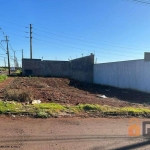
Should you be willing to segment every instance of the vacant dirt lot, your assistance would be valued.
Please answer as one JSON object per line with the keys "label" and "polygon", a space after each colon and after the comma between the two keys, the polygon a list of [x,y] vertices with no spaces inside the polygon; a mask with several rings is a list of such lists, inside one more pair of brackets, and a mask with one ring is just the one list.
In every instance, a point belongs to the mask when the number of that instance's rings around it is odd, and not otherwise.
{"label": "vacant dirt lot", "polygon": [[[39,100],[37,99],[39,99],[43,102],[53,102],[65,104],[70,104],[77,105],[82,103],[85,104],[85,103],[94,104],[107,105],[119,107],[129,106],[133,106],[141,104],[145,106],[149,106],[150,100],[150,94],[148,94],[136,91],[130,90],[121,89],[105,86],[90,84],[83,83],[76,81],[64,78],[55,78],[29,77],[18,77],[14,79],[14,81],[10,84],[9,84],[9,88],[12,90],[20,90],[32,93],[33,99]],[[0,94],[1,98],[5,96],[4,94],[4,90],[2,90]],[[103,98],[99,97],[104,94],[107,98]],[[5,82],[8,84],[12,79],[7,79],[9,80]]]}
{"label": "vacant dirt lot", "polygon": [[3,99],[4,97],[4,93],[3,95],[4,90],[7,86],[11,84],[11,82],[15,79],[13,78],[9,78],[3,82],[0,83],[0,99]]}

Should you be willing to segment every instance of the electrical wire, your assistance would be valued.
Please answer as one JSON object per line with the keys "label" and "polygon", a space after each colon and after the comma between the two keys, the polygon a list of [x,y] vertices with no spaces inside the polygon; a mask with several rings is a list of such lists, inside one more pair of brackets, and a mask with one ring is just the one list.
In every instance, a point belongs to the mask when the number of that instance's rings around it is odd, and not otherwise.
{"label": "electrical wire", "polygon": [[150,5],[150,1],[137,0],[132,0],[139,3],[147,4]]}
{"label": "electrical wire", "polygon": [[[108,46],[122,48],[130,49],[131,51],[131,49],[134,50],[134,48],[125,47],[121,46],[112,45],[108,44],[103,44],[94,42],[94,43],[103,45]],[[75,44],[78,45],[86,46],[94,48],[100,48],[98,47],[97,47],[89,45],[80,44],[78,43],[70,42],[63,40],[58,39],[56,40],[63,41],[69,43]],[[61,36],[61,35],[53,33],[48,32],[43,30],[35,29],[36,30],[42,31],[48,33],[53,34],[59,36]],[[90,41],[83,40],[75,38],[72,39],[74,39],[87,42],[90,43]],[[116,51],[121,52],[125,52],[125,53],[128,51],[120,50],[113,50]],[[24,37],[24,36],[16,34],[11,32],[10,34],[16,35],[19,36]],[[49,36],[45,36],[41,35],[35,33],[35,35],[46,37],[47,37]],[[141,53],[133,52],[129,52],[127,53],[139,54]],[[144,51],[138,48],[136,48],[136,52],[137,50]],[[66,38],[70,38],[72,37],[68,37]],[[65,37],[67,36],[62,36],[64,37]],[[54,39],[56,38],[51,38]],[[106,49],[109,50],[111,49]],[[33,33],[34,35],[34,32]]]}
{"label": "electrical wire", "polygon": [[[64,40],[60,40],[55,38],[50,38],[52,39],[59,40],[60,41],[69,43],[83,46],[87,46],[88,47],[100,49],[100,47],[93,46],[89,45],[80,44],[72,42],[69,42]],[[114,47],[120,47],[118,46],[114,46],[106,44],[100,44],[102,45]],[[114,50],[120,52],[125,52],[125,53],[128,51],[120,50]],[[141,53],[133,52],[127,52],[130,53],[135,54],[139,54]],[[105,47],[105,50],[113,50],[111,49],[106,48],[108,49],[106,49]],[[42,35],[36,34],[37,35],[41,37]],[[44,37],[48,37],[49,36],[42,36]],[[130,48],[132,50],[134,49],[132,49]],[[35,39],[36,39],[36,38],[35,37]],[[136,48],[136,50],[137,50],[137,49]],[[128,49],[129,49],[129,48],[128,48]]]}
{"label": "electrical wire", "polygon": [[[55,35],[59,37],[64,37],[70,39],[76,40],[82,42],[80,41],[84,42],[96,44],[104,45],[114,47],[122,48],[136,50],[148,49],[150,48],[143,48],[142,46],[142,49],[133,47],[123,46],[116,45],[108,44],[101,43],[93,42],[86,40],[81,39],[68,36],[66,36],[54,33],[43,30],[36,29],[37,31],[41,31],[46,33],[49,34]],[[42,36],[42,35],[37,34],[33,32],[33,34],[37,35]],[[44,36],[47,37],[49,36]],[[100,41],[103,42],[105,41]]]}
{"label": "electrical wire", "polygon": [[[60,37],[63,37],[71,39],[77,40],[81,42],[82,41],[90,43],[100,44],[102,45],[101,43],[92,42],[81,39],[76,38],[67,36],[64,36],[59,34],[48,32],[43,30],[35,29],[34,27],[34,30],[44,32],[49,34],[56,35]],[[90,50],[85,49],[74,47],[75,46],[70,46],[62,44],[54,43],[55,42],[50,42],[46,40],[45,40],[40,39],[32,38],[38,40],[40,42],[46,42],[48,44],[50,43],[56,45],[56,46],[60,46],[67,47],[75,49],[80,50],[81,53],[81,49],[83,51],[92,51]],[[102,54],[101,53],[105,54],[114,55],[131,57],[133,58],[133,56],[129,56],[125,55],[115,54],[114,52],[118,51],[121,52],[127,52],[125,51],[117,50],[113,50],[113,53],[109,53],[102,51],[104,52],[101,52],[96,50],[94,51],[98,53]],[[94,48],[101,49],[98,47],[87,45],[77,43],[65,41],[66,40],[61,40],[59,41],[64,41],[68,43],[72,43],[77,45],[76,46],[80,45]],[[124,48],[128,49],[126,48],[128,47],[123,47],[112,45],[108,45],[113,47]],[[11,34],[23,37],[25,38],[24,36],[15,34],[13,33],[9,33]],[[109,49],[101,48],[104,50],[108,50]],[[134,54],[139,54],[135,52],[134,52]],[[42,35],[38,34],[37,35],[41,36]],[[105,45],[109,46],[107,45],[107,44],[102,44]],[[133,52],[129,52],[127,53],[131,53]],[[131,49],[133,50],[133,48],[130,48]],[[13,50],[11,47],[12,51],[13,51]],[[32,33],[34,34],[34,32]],[[35,34],[36,36],[36,32]],[[58,38],[57,40],[59,40]],[[129,50],[129,46],[128,48]]]}
{"label": "electrical wire", "polygon": [[[79,48],[71,46],[63,45],[64,44],[59,44],[47,41],[43,40],[41,40],[35,39],[37,40],[43,42],[41,41],[48,43],[54,44],[58,46],[58,45],[61,46],[65,47],[74,48],[80,50],[86,51],[90,51],[90,50]],[[102,53],[112,55],[125,56],[134,58],[132,57],[134,56],[129,55],[131,56],[126,55],[122,55],[113,53],[101,52],[95,50],[95,52],[100,53]]]}

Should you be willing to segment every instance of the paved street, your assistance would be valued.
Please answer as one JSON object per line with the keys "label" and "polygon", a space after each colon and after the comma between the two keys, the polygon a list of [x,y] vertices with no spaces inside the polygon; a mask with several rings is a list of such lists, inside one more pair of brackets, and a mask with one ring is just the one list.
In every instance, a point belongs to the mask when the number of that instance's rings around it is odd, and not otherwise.
{"label": "paved street", "polygon": [[[124,149],[139,149],[143,150],[146,149],[150,149],[150,142],[146,139],[141,136],[135,137],[129,137],[128,135],[129,119],[118,119],[96,118],[59,118],[43,119],[21,118],[16,118],[0,117],[1,122],[0,129],[1,127],[0,134],[1,137],[0,142],[0,150],[2,149],[27,150],[25,149],[38,150],[42,150],[40,149],[47,150],[45,149],[54,150],[91,150]],[[141,124],[143,120],[148,121],[148,119],[140,119],[138,123],[139,123],[140,129],[141,130]]]}

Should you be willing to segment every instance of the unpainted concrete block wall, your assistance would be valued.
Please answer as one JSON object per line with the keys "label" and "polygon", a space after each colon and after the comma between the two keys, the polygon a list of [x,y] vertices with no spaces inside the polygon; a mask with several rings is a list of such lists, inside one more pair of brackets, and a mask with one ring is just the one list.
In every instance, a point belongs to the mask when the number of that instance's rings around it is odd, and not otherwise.
{"label": "unpainted concrete block wall", "polygon": [[87,56],[69,61],[52,61],[37,59],[23,59],[22,64],[22,71],[23,75],[30,75],[26,73],[28,72],[26,71],[32,71],[32,75],[35,76],[48,76],[63,77],[67,77],[75,79],[81,81],[91,83],[93,83],[93,75],[94,59],[94,55],[92,54],[89,56]]}
{"label": "unpainted concrete block wall", "polygon": [[90,82],[93,83],[93,75],[94,59],[94,55],[92,54],[89,56],[88,56],[72,60],[71,63],[72,75],[71,73],[72,78],[76,79],[80,81]]}
{"label": "unpainted concrete block wall", "polygon": [[71,67],[69,62],[67,61],[41,61],[42,65],[42,72],[43,76],[52,76],[61,77],[65,77],[70,76],[71,72]]}

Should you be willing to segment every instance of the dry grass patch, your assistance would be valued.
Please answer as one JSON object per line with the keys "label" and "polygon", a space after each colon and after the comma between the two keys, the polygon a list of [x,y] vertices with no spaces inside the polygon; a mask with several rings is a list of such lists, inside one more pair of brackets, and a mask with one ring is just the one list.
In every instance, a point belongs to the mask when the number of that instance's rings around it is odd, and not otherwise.
{"label": "dry grass patch", "polygon": [[20,102],[29,102],[33,100],[33,96],[31,92],[28,90],[14,89],[7,89],[5,91],[4,90],[5,100],[12,100]]}

